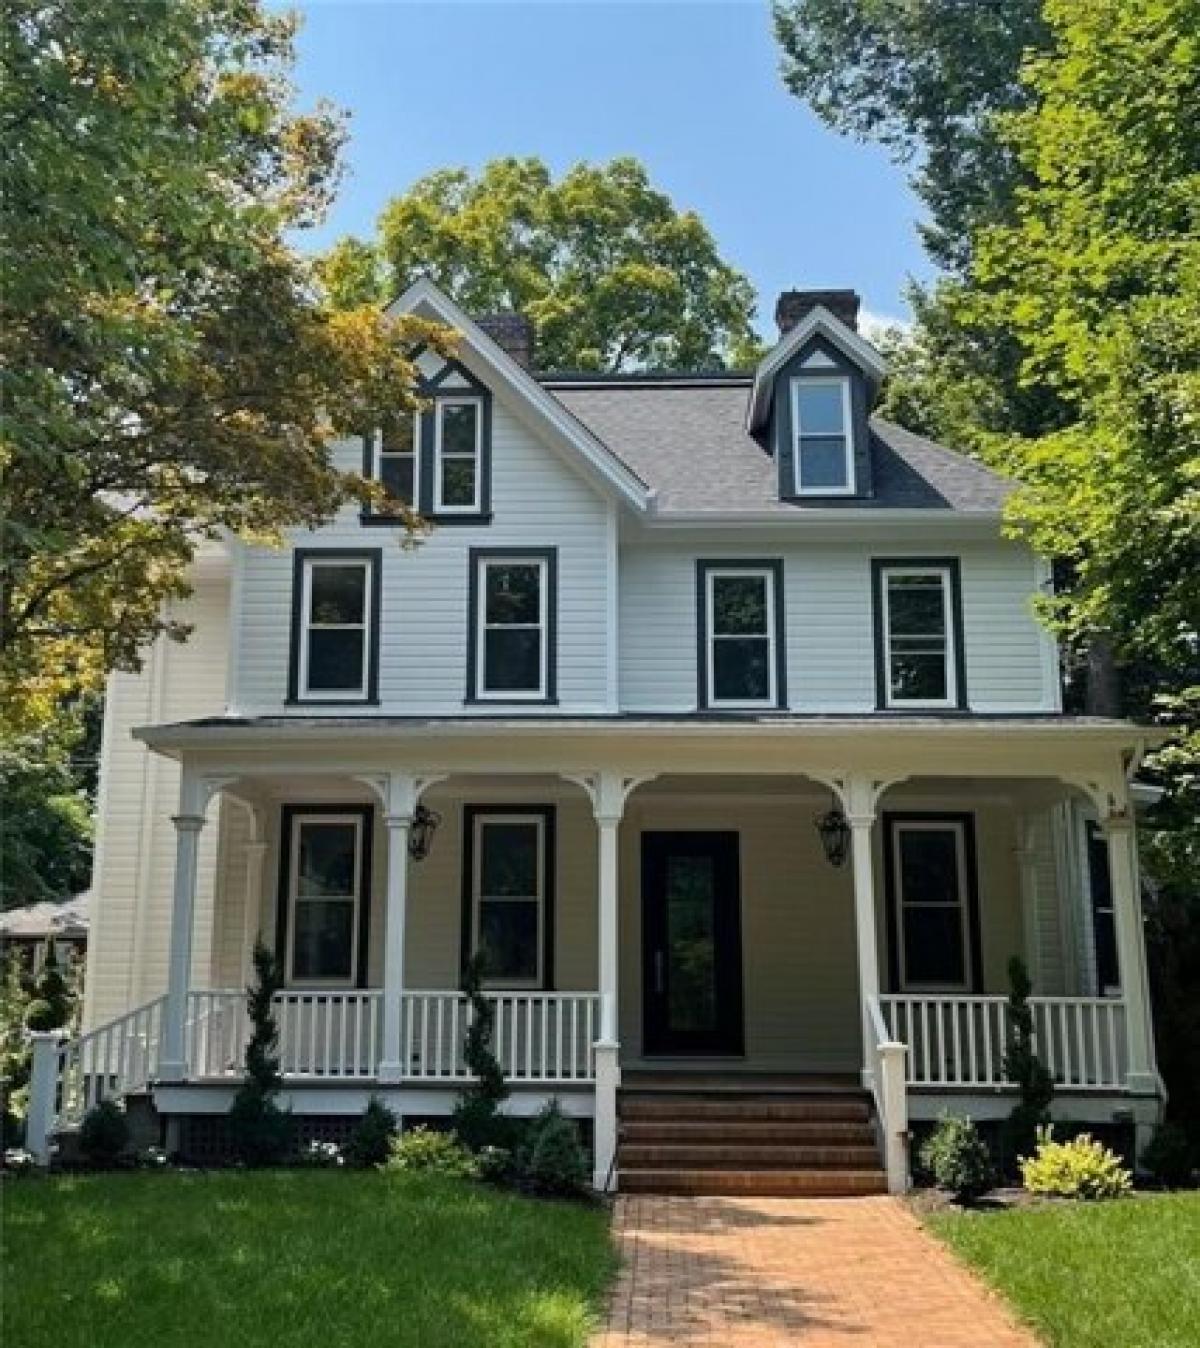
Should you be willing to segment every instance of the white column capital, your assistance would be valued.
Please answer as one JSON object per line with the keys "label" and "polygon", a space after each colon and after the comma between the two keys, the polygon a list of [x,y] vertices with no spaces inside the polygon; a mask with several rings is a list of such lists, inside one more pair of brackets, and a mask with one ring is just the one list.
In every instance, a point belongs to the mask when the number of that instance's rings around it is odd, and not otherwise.
{"label": "white column capital", "polygon": [[869,827],[875,820],[878,802],[884,793],[891,787],[906,779],[906,775],[894,776],[885,776],[879,773],[822,774],[814,773],[809,775],[829,788],[835,795],[850,825],[860,827]]}
{"label": "white column capital", "polygon": [[212,797],[235,783],[239,779],[233,775],[198,774],[185,767],[180,781],[179,810],[179,817],[197,816],[204,817]]}
{"label": "white column capital", "polygon": [[638,786],[654,779],[658,774],[653,773],[640,775],[626,774],[614,771],[598,771],[587,773],[561,772],[562,778],[579,786],[586,792],[592,804],[594,816],[598,824],[611,826],[619,823],[623,816],[628,797]]}
{"label": "white column capital", "polygon": [[354,779],[367,786],[376,794],[384,808],[386,821],[404,819],[411,822],[424,791],[447,777],[446,773],[416,773],[400,769],[382,772],[356,775]]}

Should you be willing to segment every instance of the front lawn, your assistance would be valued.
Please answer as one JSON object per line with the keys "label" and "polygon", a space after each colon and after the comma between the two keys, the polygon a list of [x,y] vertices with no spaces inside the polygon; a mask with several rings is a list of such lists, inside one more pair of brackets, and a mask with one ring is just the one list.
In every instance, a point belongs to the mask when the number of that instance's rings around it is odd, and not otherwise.
{"label": "front lawn", "polygon": [[1191,1348],[1200,1343],[1200,1194],[1173,1194],[1094,1204],[1059,1203],[1002,1212],[939,1213],[925,1218],[931,1228],[1005,1296],[1021,1316],[1054,1348]]}
{"label": "front lawn", "polygon": [[363,1344],[431,1348],[564,1348],[585,1343],[615,1265],[605,1211],[584,1206],[538,1202],[435,1176],[310,1171],[127,1174],[5,1181],[3,1188],[3,1323],[6,1342],[26,1348],[102,1348],[152,1344],[159,1348],[237,1344],[250,1348],[362,1348]]}

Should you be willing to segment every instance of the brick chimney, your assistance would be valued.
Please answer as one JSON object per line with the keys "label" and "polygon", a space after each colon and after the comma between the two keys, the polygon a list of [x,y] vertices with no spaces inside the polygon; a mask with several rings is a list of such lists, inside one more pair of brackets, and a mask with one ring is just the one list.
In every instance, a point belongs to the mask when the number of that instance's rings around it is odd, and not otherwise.
{"label": "brick chimney", "polygon": [[777,302],[775,314],[780,336],[784,336],[800,323],[811,310],[819,306],[826,309],[852,330],[856,330],[861,297],[852,289],[823,289],[819,290],[790,290],[781,293]]}
{"label": "brick chimney", "polygon": [[533,323],[524,315],[510,310],[482,316],[476,319],[480,328],[512,358],[526,369],[532,369],[532,364],[535,333]]}

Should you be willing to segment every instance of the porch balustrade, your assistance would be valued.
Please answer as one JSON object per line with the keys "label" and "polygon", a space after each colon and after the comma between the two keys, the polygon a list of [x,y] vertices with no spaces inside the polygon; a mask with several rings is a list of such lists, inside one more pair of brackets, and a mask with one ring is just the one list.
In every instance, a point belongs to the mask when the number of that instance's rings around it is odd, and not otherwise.
{"label": "porch balustrade", "polygon": [[[1012,1026],[1008,1000],[1001,996],[949,996],[883,995],[878,1002],[889,1037],[908,1046],[907,1085],[954,1089],[993,1089],[1007,1085],[1003,1061]],[[1061,1088],[1088,1091],[1113,1091],[1125,1088],[1128,1063],[1126,1017],[1124,1001],[1109,998],[1038,997],[1029,999],[1034,1025],[1034,1049]]]}
{"label": "porch balustrade", "polygon": [[[585,1084],[594,1081],[594,1043],[599,1031],[599,996],[594,993],[551,993],[514,991],[488,994],[496,1013],[491,1045],[507,1081],[542,1085]],[[326,1080],[368,1080],[377,1076],[382,1046],[383,996],[377,990],[285,991],[275,997],[281,1070],[284,1077]],[[405,991],[401,1004],[402,1080],[425,1084],[440,1082],[462,1084],[472,1079],[464,1057],[465,1036],[473,1015],[468,1000],[459,991]],[[191,1079],[233,1079],[242,1076],[246,1043],[250,1032],[245,995],[241,990],[208,990],[190,992],[187,1028],[188,1074]]]}

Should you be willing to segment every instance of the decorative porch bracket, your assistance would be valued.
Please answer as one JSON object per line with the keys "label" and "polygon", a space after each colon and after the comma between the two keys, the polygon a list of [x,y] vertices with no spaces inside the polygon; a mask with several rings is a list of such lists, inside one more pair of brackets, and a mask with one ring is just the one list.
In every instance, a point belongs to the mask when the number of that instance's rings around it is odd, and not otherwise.
{"label": "decorative porch bracket", "polygon": [[870,1001],[879,996],[881,979],[878,949],[872,851],[872,830],[875,823],[878,803],[885,791],[906,777],[883,778],[870,774],[822,775],[809,774],[824,783],[838,798],[851,830],[852,877],[854,894],[856,943],[860,988],[860,1021],[862,1041],[861,1079],[864,1086],[871,1090],[874,1082],[874,1042],[870,1016]]}
{"label": "decorative porch bracket", "polygon": [[616,1097],[620,1084],[618,1007],[619,896],[618,879],[618,829],[630,794],[657,774],[630,775],[609,771],[561,774],[564,779],[581,787],[590,798],[599,833],[598,866],[599,985],[601,1012],[600,1036],[595,1045],[594,1188],[603,1191],[608,1185],[614,1169],[617,1138]]}
{"label": "decorative porch bracket", "polygon": [[409,847],[410,830],[423,791],[445,779],[447,774],[415,774],[404,769],[360,776],[355,779],[368,786],[382,803],[387,834],[387,869],[385,935],[382,1008],[381,1059],[377,1073],[381,1083],[396,1084],[404,1078],[405,1068],[402,1052],[402,1024]]}
{"label": "decorative porch bracket", "polygon": [[176,852],[168,962],[168,984],[163,1016],[162,1049],[160,1076],[164,1081],[183,1081],[187,1071],[185,1046],[187,1001],[191,971],[199,839],[212,797],[235,782],[237,777],[196,774],[185,765],[180,779],[179,812],[171,818],[176,830]]}

